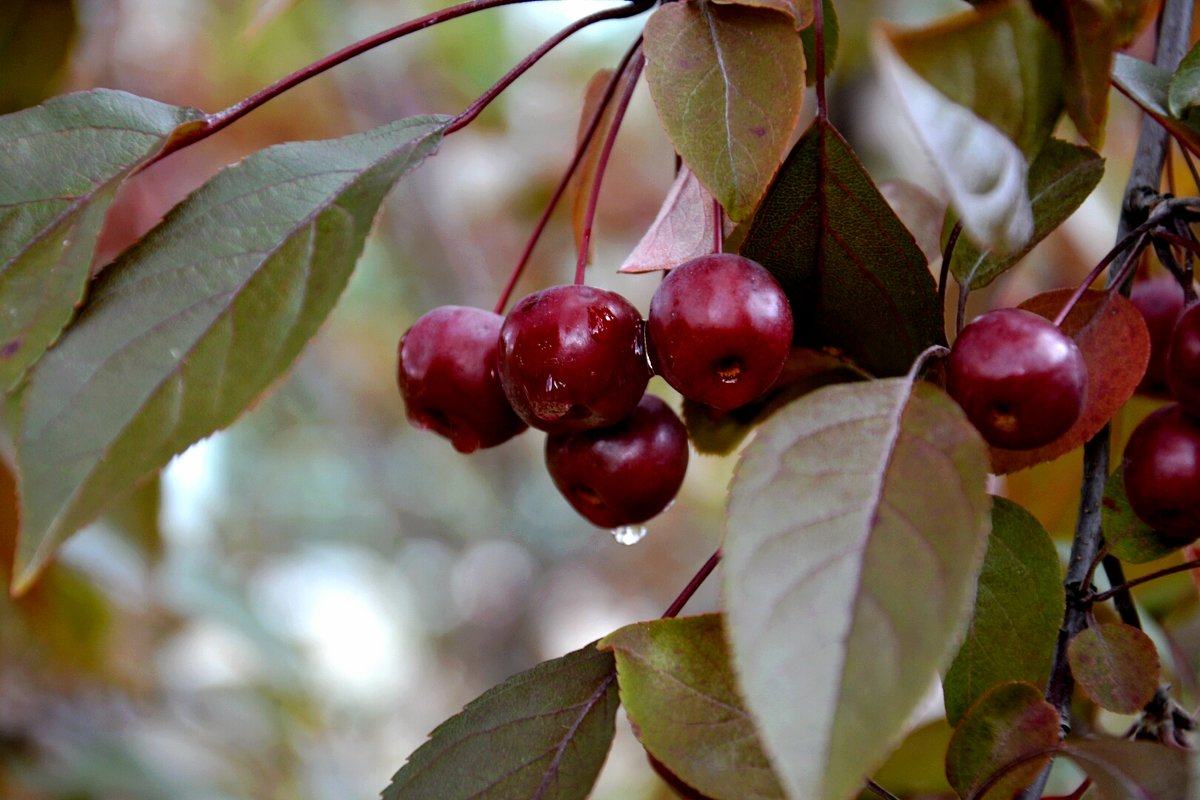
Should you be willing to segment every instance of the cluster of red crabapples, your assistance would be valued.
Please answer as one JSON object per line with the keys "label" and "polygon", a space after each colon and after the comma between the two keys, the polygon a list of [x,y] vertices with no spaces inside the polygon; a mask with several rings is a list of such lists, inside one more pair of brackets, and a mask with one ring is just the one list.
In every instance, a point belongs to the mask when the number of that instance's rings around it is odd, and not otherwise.
{"label": "cluster of red crabapples", "polygon": [[734,253],[699,257],[668,272],[652,297],[647,320],[620,294],[584,285],[559,285],[536,292],[517,302],[506,316],[473,307],[443,306],[422,315],[399,341],[398,381],[410,423],[447,437],[461,453],[500,444],[531,426],[547,433],[544,461],[556,486],[573,508],[595,525],[610,528],[639,524],[658,514],[676,497],[689,461],[687,429],[667,404],[645,390],[655,373],[686,398],[725,411],[758,399],[772,386],[784,366],[792,343],[793,321],[788,299],[768,270]]}

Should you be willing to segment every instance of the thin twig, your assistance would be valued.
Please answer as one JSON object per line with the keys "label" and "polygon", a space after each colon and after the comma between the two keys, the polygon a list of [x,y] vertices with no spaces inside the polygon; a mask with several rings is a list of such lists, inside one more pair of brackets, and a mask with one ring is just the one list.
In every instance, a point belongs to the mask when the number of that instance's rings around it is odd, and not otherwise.
{"label": "thin twig", "polygon": [[1173,574],[1200,568],[1200,559],[1195,559],[1190,561],[1159,570],[1112,586],[1109,590],[1089,595],[1086,599],[1092,602],[1102,602],[1129,590],[1133,587]]}
{"label": "thin twig", "polygon": [[814,82],[815,84],[818,108],[817,113],[818,118],[823,121],[828,119],[828,107],[825,82],[825,43],[823,9],[822,0],[812,0],[814,11],[813,25],[814,45],[814,67],[816,71]]}
{"label": "thin twig", "polygon": [[721,550],[717,549],[693,577],[662,615],[663,619],[673,618],[677,615],[715,569],[721,558]]}
{"label": "thin twig", "polygon": [[900,798],[881,786],[873,780],[868,778],[865,782],[865,787],[885,800],[900,800]]}

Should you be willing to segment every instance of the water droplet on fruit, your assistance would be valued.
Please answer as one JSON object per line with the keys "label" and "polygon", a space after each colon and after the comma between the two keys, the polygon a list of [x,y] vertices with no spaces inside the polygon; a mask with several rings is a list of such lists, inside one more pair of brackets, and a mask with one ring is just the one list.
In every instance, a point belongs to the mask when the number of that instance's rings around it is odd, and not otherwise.
{"label": "water droplet on fruit", "polygon": [[648,532],[646,526],[642,525],[623,525],[611,529],[611,534],[616,542],[623,545],[630,546],[636,544],[642,540]]}

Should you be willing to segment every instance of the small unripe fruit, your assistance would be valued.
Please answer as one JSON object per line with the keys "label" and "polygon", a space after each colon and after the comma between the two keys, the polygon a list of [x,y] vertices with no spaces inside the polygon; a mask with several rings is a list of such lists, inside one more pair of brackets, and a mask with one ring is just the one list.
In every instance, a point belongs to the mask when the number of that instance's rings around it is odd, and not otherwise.
{"label": "small unripe fruit", "polygon": [[1200,302],[1189,307],[1178,319],[1171,336],[1166,362],[1166,370],[1168,382],[1172,395],[1191,413],[1200,415]]}
{"label": "small unripe fruit", "polygon": [[459,306],[441,306],[423,315],[401,338],[398,350],[398,381],[409,421],[418,428],[430,429],[449,439],[457,450],[466,453],[500,444],[527,428],[511,408],[501,386],[497,367],[498,337],[503,318],[485,309]]}
{"label": "small unripe fruit", "polygon": [[788,299],[774,277],[762,266],[742,256],[722,253],[699,257],[669,271],[652,298],[647,323],[648,344],[654,369],[685,398],[722,410],[730,410],[756,400],[772,386],[788,357],[793,335],[793,319]]}
{"label": "small unripe fruit", "polygon": [[1087,368],[1077,344],[1048,320],[1022,309],[1001,309],[983,314],[962,330],[951,351],[947,365],[947,389],[988,443],[999,448],[1023,450],[1044,446],[1066,433],[1077,421],[1083,409],[1087,386]]}
{"label": "small unripe fruit", "polygon": [[1134,431],[1125,449],[1124,478],[1126,493],[1130,506],[1137,516],[1174,544],[1186,544],[1200,536],[1200,423],[1186,412],[1180,404],[1174,403],[1157,410],[1145,418]]}
{"label": "small unripe fruit", "polygon": [[656,397],[647,393],[628,417],[616,425],[606,428],[547,436],[545,458],[548,471],[558,489],[576,511],[596,525],[610,528],[641,523],[658,514],[672,501],[681,486],[688,464],[688,441],[685,427],[668,405]]}
{"label": "small unripe fruit", "polygon": [[642,321],[638,310],[619,294],[584,285],[567,285],[548,288],[525,297],[509,312],[500,331],[499,363],[502,386],[515,412],[531,426],[554,434],[610,426],[625,418],[639,402],[650,377]]}

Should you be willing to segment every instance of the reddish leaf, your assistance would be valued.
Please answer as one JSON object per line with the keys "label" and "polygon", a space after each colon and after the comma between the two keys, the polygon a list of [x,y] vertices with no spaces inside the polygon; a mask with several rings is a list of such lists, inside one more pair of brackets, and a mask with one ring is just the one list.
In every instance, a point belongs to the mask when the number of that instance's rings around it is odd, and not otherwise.
{"label": "reddish leaf", "polygon": [[1068,655],[1073,676],[1086,695],[1103,708],[1119,713],[1132,714],[1143,708],[1153,697],[1157,689],[1161,668],[1154,644],[1142,630],[1121,623],[1109,623],[1088,628],[1076,635],[1069,644]]}
{"label": "reddish leaf", "polygon": [[654,221],[633,251],[620,267],[619,272],[636,273],[671,269],[694,258],[713,252],[714,247],[716,218],[713,199],[687,167],[682,167]]}
{"label": "reddish leaf", "polygon": [[666,132],[681,157],[736,222],[749,219],[779,167],[800,114],[804,93],[804,52],[791,20],[775,11],[738,6],[697,3],[667,3],[656,9],[644,30],[648,85]]}
{"label": "reddish leaf", "polygon": [[788,15],[793,22],[796,30],[800,30],[810,25],[813,20],[813,6],[811,0],[713,0],[713,2],[721,4],[736,5],[776,10]]}
{"label": "reddish leaf", "polygon": [[1067,111],[1080,133],[1094,146],[1099,147],[1103,140],[1111,66],[1119,35],[1117,14],[1107,0],[1037,0],[1033,6],[1050,24],[1061,44],[1065,66],[1064,79],[1064,98]]}
{"label": "reddish leaf", "polygon": [[[1081,350],[1088,368],[1089,385],[1084,409],[1077,423],[1059,439],[1041,448],[1025,451],[991,448],[993,472],[1004,475],[1055,458],[1080,446],[1102,428],[1132,395],[1146,368],[1149,357],[1149,335],[1142,315],[1130,301],[1114,292],[1088,290],[1061,325],[1062,330],[1073,337]],[[1074,290],[1062,289],[1035,296],[1020,304],[1022,308],[1052,319]]]}
{"label": "reddish leaf", "polygon": [[792,304],[799,344],[835,347],[876,375],[905,374],[915,357],[930,345],[944,342],[942,315],[936,301],[936,287],[920,248],[880,193],[845,140],[828,122],[816,121],[793,149],[754,220],[741,252],[766,266],[782,284]]}
{"label": "reddish leaf", "polygon": [[[610,102],[605,109],[582,158],[568,185],[568,195],[571,205],[571,216],[577,251],[581,244],[585,225],[587,208],[596,177],[596,171],[603,144],[611,129],[615,104]],[[585,88],[584,101],[576,142],[581,141],[599,105],[614,71],[606,68],[594,74]],[[590,247],[587,257],[589,264],[594,253]]]}
{"label": "reddish leaf", "polygon": [[1153,742],[1104,739],[1070,739],[1064,745],[1064,752],[1084,769],[1092,780],[1099,800],[1194,800],[1195,779],[1188,768],[1193,754]]}
{"label": "reddish leaf", "polygon": [[1057,748],[1061,734],[1059,714],[1043,699],[1041,690],[1025,682],[1008,682],[996,685],[970,708],[956,729],[946,754],[946,771],[949,782],[962,798],[973,798],[999,772],[1022,760],[1020,765],[1008,771],[980,797],[990,800],[1008,800],[1031,782],[1048,762],[1051,754]]}

